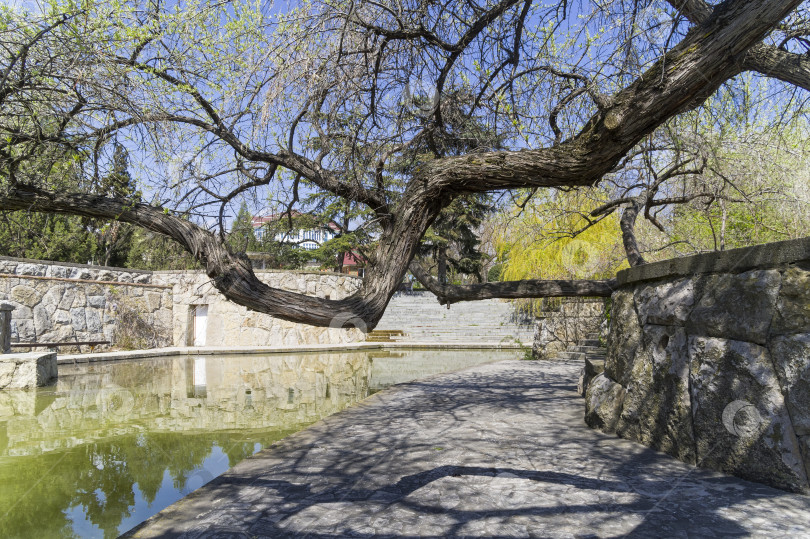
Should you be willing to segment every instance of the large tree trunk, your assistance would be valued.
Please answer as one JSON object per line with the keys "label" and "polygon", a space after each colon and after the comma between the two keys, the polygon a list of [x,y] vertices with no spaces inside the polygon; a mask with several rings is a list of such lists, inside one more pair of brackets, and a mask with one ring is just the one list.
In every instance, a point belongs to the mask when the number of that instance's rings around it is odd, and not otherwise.
{"label": "large tree trunk", "polygon": [[272,288],[259,280],[254,273],[250,262],[246,257],[235,254],[212,233],[186,220],[145,204],[133,204],[126,200],[86,194],[54,193],[31,187],[18,185],[7,192],[2,198],[2,210],[25,210],[53,213],[64,213],[131,223],[170,237],[200,261],[215,287],[228,299],[253,310],[291,321],[326,327],[356,327],[366,331],[373,329],[405,274],[424,233],[444,206],[443,201],[435,196],[421,197],[421,190],[409,190],[410,203],[403,203],[403,211],[389,223],[374,253],[375,262],[367,272],[362,289],[357,293],[341,300],[329,300]]}
{"label": "large tree trunk", "polygon": [[[511,188],[591,185],[609,172],[634,145],[668,119],[701,103],[723,83],[756,61],[778,65],[780,57],[762,54],[745,57],[748,50],[756,45],[785,17],[800,4],[801,0],[728,0],[718,5],[707,19],[691,29],[685,38],[632,84],[601,103],[601,108],[577,136],[552,147],[521,151],[484,153],[437,159],[420,167],[394,210],[388,215],[385,203],[370,190],[351,184],[344,184],[300,156],[285,152],[271,154],[257,151],[216,128],[210,132],[223,137],[244,158],[291,169],[337,195],[368,204],[373,209],[387,216],[361,291],[344,300],[326,300],[271,288],[257,279],[248,260],[234,254],[211,233],[187,221],[147,205],[86,194],[52,193],[14,184],[0,193],[0,209],[66,213],[128,222],[168,236],[182,245],[202,263],[214,284],[228,299],[254,310],[287,320],[322,326],[373,328],[399,285],[417,249],[422,236],[443,207],[460,194]],[[530,281],[516,284],[471,285],[458,291],[439,289],[447,301],[493,297],[533,297],[555,295],[608,295],[611,281]]]}

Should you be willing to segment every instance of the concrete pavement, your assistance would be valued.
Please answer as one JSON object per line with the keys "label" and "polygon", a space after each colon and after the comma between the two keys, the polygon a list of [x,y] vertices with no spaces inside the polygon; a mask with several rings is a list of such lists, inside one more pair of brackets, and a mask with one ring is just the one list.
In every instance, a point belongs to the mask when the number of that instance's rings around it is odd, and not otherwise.
{"label": "concrete pavement", "polygon": [[588,429],[583,422],[583,402],[575,392],[579,366],[552,362],[505,361],[402,385],[381,392],[290,437],[248,459],[131,532],[133,537],[324,537],[724,537],[761,536],[810,537],[810,498],[690,466],[649,448]]}

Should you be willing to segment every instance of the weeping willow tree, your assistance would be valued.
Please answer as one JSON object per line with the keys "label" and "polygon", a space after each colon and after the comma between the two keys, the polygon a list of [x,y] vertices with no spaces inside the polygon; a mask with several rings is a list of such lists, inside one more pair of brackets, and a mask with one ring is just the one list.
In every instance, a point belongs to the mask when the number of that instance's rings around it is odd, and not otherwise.
{"label": "weeping willow tree", "polygon": [[[524,203],[499,216],[494,242],[498,258],[503,264],[501,278],[508,281],[532,279],[556,280],[577,279],[600,279],[611,278],[617,270],[627,267],[621,236],[618,214],[613,213],[597,218],[590,217],[590,213],[609,197],[604,190],[577,190],[566,192],[561,191],[536,194]],[[524,300],[524,307],[533,311],[543,310],[556,305],[557,301],[546,299]]]}

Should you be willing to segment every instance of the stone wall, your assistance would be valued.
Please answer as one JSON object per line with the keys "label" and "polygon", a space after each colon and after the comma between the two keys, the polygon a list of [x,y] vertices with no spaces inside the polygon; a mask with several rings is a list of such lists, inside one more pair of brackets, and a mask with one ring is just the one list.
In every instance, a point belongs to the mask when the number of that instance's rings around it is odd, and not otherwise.
{"label": "stone wall", "polygon": [[605,371],[592,379],[586,390],[586,423],[672,455],[684,461],[792,491],[810,493],[808,478],[810,470],[810,238],[651,264],[619,272],[620,289],[613,294]]}
{"label": "stone wall", "polygon": [[[256,346],[310,344],[335,344],[365,340],[365,334],[357,329],[324,328],[284,321],[265,314],[255,312],[227,300],[212,285],[209,278],[203,272],[155,272],[153,282],[172,286],[174,302],[173,321],[173,341],[176,346],[192,345],[192,322],[194,309],[199,305],[208,305],[206,346]],[[255,271],[260,280],[275,288],[317,297],[341,299],[356,292],[362,284],[360,279],[339,274],[285,271],[259,271]]]}
{"label": "stone wall", "polygon": [[[267,315],[253,312],[226,300],[214,287],[202,271],[170,272],[154,272],[105,267],[26,260],[0,257],[0,301],[13,305],[11,343],[25,342],[110,341],[118,348],[152,348],[170,346],[189,346],[193,343],[191,334],[193,311],[199,305],[208,305],[206,346],[262,346],[308,344],[334,344],[364,340],[364,334],[358,329],[321,328],[279,320]],[[285,290],[339,300],[357,291],[362,283],[360,279],[343,275],[312,272],[280,271],[257,271],[257,276],[269,285]],[[81,351],[74,347],[60,347],[60,352]],[[25,350],[15,346],[14,351]]]}
{"label": "stone wall", "polygon": [[[0,261],[0,300],[13,305],[11,335],[12,342],[30,342],[105,341],[149,348],[171,345],[172,303],[171,287],[151,284],[151,273],[104,267],[22,260],[2,257]],[[79,351],[79,347],[60,347],[61,352]],[[26,350],[16,346],[15,351]]]}
{"label": "stone wall", "polygon": [[564,301],[558,310],[544,313],[538,323],[534,337],[532,352],[535,359],[547,360],[554,357],[560,352],[567,350],[569,346],[577,344],[589,334],[599,333],[600,327],[605,319],[605,304],[602,299],[596,300],[572,300]]}

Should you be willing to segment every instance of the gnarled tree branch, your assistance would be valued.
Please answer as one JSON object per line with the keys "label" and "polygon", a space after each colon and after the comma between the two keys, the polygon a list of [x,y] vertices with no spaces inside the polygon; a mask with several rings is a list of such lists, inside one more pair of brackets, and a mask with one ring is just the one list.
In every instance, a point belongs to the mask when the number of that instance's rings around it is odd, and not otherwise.
{"label": "gnarled tree branch", "polygon": [[488,283],[467,285],[455,285],[443,284],[432,277],[418,262],[413,261],[410,266],[410,270],[420,283],[437,296],[440,304],[451,304],[456,302],[498,298],[532,298],[555,297],[609,297],[617,287],[615,279],[607,280],[550,280],[532,279],[517,281],[492,282]]}

